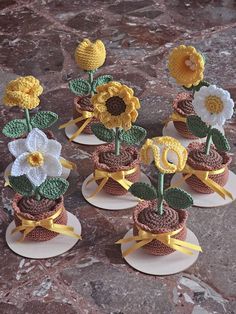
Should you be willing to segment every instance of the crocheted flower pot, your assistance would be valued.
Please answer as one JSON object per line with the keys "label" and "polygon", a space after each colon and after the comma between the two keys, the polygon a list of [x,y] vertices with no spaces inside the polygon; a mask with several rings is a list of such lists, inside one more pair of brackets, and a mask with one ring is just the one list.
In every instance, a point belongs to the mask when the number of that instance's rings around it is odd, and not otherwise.
{"label": "crocheted flower pot", "polygon": [[[188,215],[187,211],[183,210],[175,210],[164,203],[164,210],[163,215],[160,216],[156,211],[156,201],[142,201],[134,208],[133,215],[134,226],[133,227],[133,232],[134,236],[138,235],[138,228],[145,231],[149,232],[153,234],[160,234],[177,230],[182,229],[179,233],[171,237],[181,240],[185,241],[187,233],[186,224]],[[165,256],[176,251],[157,240],[153,240],[147,244],[142,247],[147,253],[158,256]]]}
{"label": "crocheted flower pot", "polygon": [[[205,143],[191,143],[188,147],[188,154],[187,165],[196,170],[210,171],[225,168],[225,169],[222,173],[218,174],[209,175],[209,178],[216,182],[221,186],[223,186],[227,183],[228,179],[229,173],[228,167],[232,160],[228,153],[224,152],[217,151],[212,144],[209,155],[205,155],[204,151]],[[209,194],[215,192],[194,175],[193,175],[187,179],[186,178],[186,183],[194,190],[198,192],[204,194]],[[183,172],[183,176],[185,175]]]}
{"label": "crocheted flower pot", "polygon": [[[192,102],[193,97],[192,94],[184,93],[179,93],[173,102],[173,107],[174,113],[179,114],[181,117],[186,118],[191,115],[195,114]],[[179,134],[186,138],[192,139],[196,139],[198,138],[194,135],[188,130],[186,122],[178,121],[173,121],[173,123],[175,127]]]}
{"label": "crocheted flower pot", "polygon": [[[136,170],[131,174],[126,175],[124,178],[133,183],[139,181],[140,177],[140,162],[138,150],[134,147],[128,146],[121,148],[120,156],[115,156],[114,149],[115,151],[114,144],[110,144],[106,145],[103,145],[97,148],[92,155],[92,159],[94,163],[94,170],[100,170],[112,173],[120,171],[127,171],[132,169]],[[117,182],[111,178],[109,178],[103,189],[106,192],[113,195],[125,195],[128,191],[124,188]],[[97,180],[96,183],[99,185],[101,182],[101,180]]]}
{"label": "crocheted flower pot", "polygon": [[[74,98],[74,102],[73,119],[75,119],[83,116],[82,115],[81,111],[82,112],[84,111],[93,112],[93,106],[90,100],[90,96],[83,96],[81,97],[79,96]],[[87,134],[91,134],[93,133],[91,129],[91,127],[92,123],[97,122],[99,121],[95,118],[92,118],[91,122],[86,126],[82,132],[83,133]],[[82,120],[82,121],[76,123],[76,126],[79,128],[83,125],[86,120]]]}
{"label": "crocheted flower pot", "polygon": [[[25,198],[18,194],[16,194],[13,200],[12,206],[14,211],[14,219],[16,226],[21,226],[21,220],[17,217],[19,216],[27,220],[39,221],[47,218],[55,214],[59,209],[63,208],[63,210],[59,216],[54,219],[54,223],[63,225],[67,225],[67,213],[64,207],[64,199],[65,198],[61,197],[55,201],[53,201],[46,199],[42,199],[41,201],[37,201],[31,198]],[[39,226],[38,226],[26,236],[26,240],[37,241],[47,241],[57,236],[58,233],[48,230]]]}

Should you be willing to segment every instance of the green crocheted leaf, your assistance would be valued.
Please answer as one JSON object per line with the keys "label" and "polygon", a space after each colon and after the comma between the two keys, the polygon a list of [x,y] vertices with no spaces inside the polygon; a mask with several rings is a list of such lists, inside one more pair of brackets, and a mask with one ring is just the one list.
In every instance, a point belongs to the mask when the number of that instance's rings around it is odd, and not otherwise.
{"label": "green crocheted leaf", "polygon": [[99,139],[105,142],[113,142],[115,138],[115,133],[113,129],[107,129],[103,124],[99,123],[95,123],[91,125],[91,128],[93,132],[96,136]]}
{"label": "green crocheted leaf", "polygon": [[43,111],[36,113],[31,119],[31,123],[34,128],[37,128],[42,129],[47,128],[51,126],[57,121],[58,117],[59,116],[55,113],[50,111]]}
{"label": "green crocheted leaf", "polygon": [[222,151],[229,151],[230,149],[230,145],[228,141],[224,135],[217,129],[213,128],[211,131],[212,139],[213,142],[217,149],[217,150]]}
{"label": "green crocheted leaf", "polygon": [[26,176],[27,175],[23,175],[21,176],[9,176],[9,183],[13,190],[23,196],[25,196],[29,197],[33,195],[35,187],[33,185],[30,181]]}
{"label": "green crocheted leaf", "polygon": [[141,198],[139,199],[149,200],[153,200],[157,198],[157,193],[154,187],[148,184],[140,182],[133,183],[129,190],[129,192],[136,197]]}
{"label": "green crocheted leaf", "polygon": [[164,191],[164,198],[165,200],[168,204],[171,207],[178,210],[179,209],[185,209],[193,205],[193,200],[190,194],[179,188],[170,188]]}
{"label": "green crocheted leaf", "polygon": [[113,77],[110,75],[103,75],[101,76],[100,76],[93,81],[92,85],[92,89],[95,93],[96,91],[97,86],[99,86],[107,83],[111,81],[112,81]]}
{"label": "green crocheted leaf", "polygon": [[205,122],[202,121],[201,118],[195,115],[192,115],[187,117],[187,126],[190,132],[196,136],[200,138],[202,138],[206,137],[208,132],[208,128]]}
{"label": "green crocheted leaf", "polygon": [[188,91],[199,91],[202,86],[207,86],[211,85],[209,83],[205,81],[201,81],[197,86],[191,85],[193,86],[186,88],[188,87],[183,86],[184,89]]}
{"label": "green crocheted leaf", "polygon": [[69,82],[69,87],[72,92],[78,96],[84,96],[90,94],[91,90],[91,87],[87,80],[81,79],[74,79]]}
{"label": "green crocheted leaf", "polygon": [[18,138],[25,134],[28,130],[26,122],[24,119],[16,119],[7,123],[4,127],[2,131],[3,134],[8,137],[13,138]]}
{"label": "green crocheted leaf", "polygon": [[132,126],[128,131],[122,130],[120,131],[119,135],[119,139],[126,144],[131,145],[138,144],[143,141],[146,136],[147,133],[145,129],[139,126]]}
{"label": "green crocheted leaf", "polygon": [[50,178],[46,179],[44,183],[42,183],[38,189],[38,192],[45,198],[54,200],[59,198],[59,197],[65,193],[69,186],[69,183],[65,179],[58,177],[54,178]]}

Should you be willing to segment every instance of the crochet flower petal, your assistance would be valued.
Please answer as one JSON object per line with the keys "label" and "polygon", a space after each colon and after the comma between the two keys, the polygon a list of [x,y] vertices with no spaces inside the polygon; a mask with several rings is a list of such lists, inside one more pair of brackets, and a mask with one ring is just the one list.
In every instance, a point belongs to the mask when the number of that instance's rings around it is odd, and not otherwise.
{"label": "crochet flower petal", "polygon": [[28,178],[31,182],[31,183],[35,185],[36,187],[41,185],[46,179],[47,178],[47,174],[43,167],[39,166],[41,167],[31,167],[26,174]]}
{"label": "crochet flower petal", "polygon": [[28,135],[26,139],[26,144],[28,151],[33,152],[37,151],[42,152],[46,152],[47,147],[48,143],[48,139],[44,132],[43,132],[37,128],[34,128]]}
{"label": "crochet flower petal", "polygon": [[27,152],[27,148],[25,142],[27,141],[24,139],[18,139],[8,143],[8,148],[10,152],[13,156],[17,158],[18,157],[22,154],[26,152]]}
{"label": "crochet flower petal", "polygon": [[50,154],[45,154],[44,157],[44,161],[43,168],[47,174],[49,176],[56,177],[61,175],[62,173],[62,166],[58,158],[57,158]]}
{"label": "crochet flower petal", "polygon": [[58,141],[50,139],[49,141],[48,139],[47,149],[46,147],[46,152],[50,153],[52,155],[57,158],[59,158],[59,157],[61,153],[62,146]]}
{"label": "crochet flower petal", "polygon": [[27,152],[22,154],[18,157],[16,159],[13,163],[11,170],[11,175],[14,176],[20,176],[26,174],[27,172],[30,168],[30,166],[27,161],[28,154]]}

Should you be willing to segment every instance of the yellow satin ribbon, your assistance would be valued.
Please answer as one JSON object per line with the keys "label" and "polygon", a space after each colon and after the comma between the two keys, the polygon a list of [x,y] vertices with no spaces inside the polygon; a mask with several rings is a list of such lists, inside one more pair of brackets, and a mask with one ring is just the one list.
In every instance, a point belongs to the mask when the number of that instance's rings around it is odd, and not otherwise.
{"label": "yellow satin ribbon", "polygon": [[60,216],[60,215],[64,209],[62,206],[56,213],[51,216],[39,221],[29,220],[24,218],[19,215],[16,216],[21,220],[21,225],[17,227],[12,230],[12,234],[23,231],[23,235],[19,240],[19,241],[23,241],[27,235],[37,227],[41,227],[54,232],[68,236],[76,238],[81,239],[81,235],[75,233],[73,227],[68,226],[54,223],[54,219],[55,219]]}
{"label": "yellow satin ribbon", "polygon": [[131,182],[125,178],[128,175],[133,174],[136,170],[136,168],[132,168],[132,169],[125,171],[109,172],[97,169],[95,170],[94,174],[94,178],[90,179],[87,183],[87,185],[95,181],[103,179],[96,189],[88,198],[91,198],[101,191],[109,179],[110,178],[112,179],[121,185],[124,189],[128,190],[131,187],[132,183],[133,182]]}
{"label": "yellow satin ribbon", "polygon": [[231,193],[223,187],[221,186],[210,178],[209,179],[209,175],[215,175],[223,173],[225,171],[225,167],[217,170],[208,171],[196,170],[192,168],[188,165],[186,163],[185,167],[182,172],[184,174],[183,178],[182,178],[175,183],[174,186],[179,186],[183,181],[188,179],[189,178],[193,175],[195,175],[199,180],[210,188],[215,192],[225,199],[226,197],[227,196],[233,200],[234,199]]}
{"label": "yellow satin ribbon", "polygon": [[63,159],[60,159],[60,162],[63,167],[71,170],[76,170],[77,168],[76,164],[67,160]]}
{"label": "yellow satin ribbon", "polygon": [[82,125],[69,139],[69,141],[73,141],[77,136],[79,136],[86,127],[92,120],[94,116],[94,114],[93,112],[78,110],[78,111],[82,116],[75,119],[71,120],[68,122],[59,126],[59,129],[66,128],[68,126],[76,124],[78,122],[85,120],[85,121]]}
{"label": "yellow satin ribbon", "polygon": [[154,240],[157,240],[174,250],[178,251],[185,254],[191,255],[193,254],[192,250],[202,252],[202,250],[200,246],[177,239],[171,237],[179,233],[182,229],[182,228],[177,230],[165,233],[157,234],[156,234],[142,230],[142,229],[138,228],[138,234],[139,235],[121,239],[115,243],[118,244],[122,244],[131,242],[135,241],[139,241],[134,244],[126,250],[122,252],[122,256],[124,257],[130,254]]}
{"label": "yellow satin ribbon", "polygon": [[174,111],[170,116],[165,122],[165,127],[170,121],[181,122],[185,122],[186,124],[187,118]]}

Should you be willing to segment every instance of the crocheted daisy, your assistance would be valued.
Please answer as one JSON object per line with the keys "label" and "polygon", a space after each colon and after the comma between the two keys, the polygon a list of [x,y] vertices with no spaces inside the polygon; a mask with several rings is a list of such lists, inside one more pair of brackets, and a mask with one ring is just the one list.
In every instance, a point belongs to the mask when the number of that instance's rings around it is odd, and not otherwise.
{"label": "crocheted daisy", "polygon": [[211,126],[218,125],[224,125],[227,119],[231,118],[233,114],[234,103],[230,96],[229,92],[221,88],[219,88],[214,85],[211,85],[207,87],[203,86],[199,91],[194,93],[193,106],[195,111],[200,118],[206,123]]}
{"label": "crocheted daisy", "polygon": [[34,186],[39,186],[46,180],[47,176],[54,177],[60,176],[62,172],[62,166],[60,162],[61,144],[55,140],[49,139],[47,137],[40,129],[34,128],[28,135],[26,139],[18,139],[9,143],[8,146],[10,152],[16,159],[13,163],[11,171],[11,176],[17,176],[26,175],[31,182]]}

